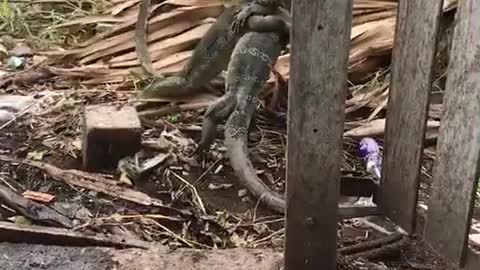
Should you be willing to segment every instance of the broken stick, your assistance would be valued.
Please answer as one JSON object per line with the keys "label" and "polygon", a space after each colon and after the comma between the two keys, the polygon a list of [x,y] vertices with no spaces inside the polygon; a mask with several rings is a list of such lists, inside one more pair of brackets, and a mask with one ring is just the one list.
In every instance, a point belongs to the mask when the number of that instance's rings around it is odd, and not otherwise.
{"label": "broken stick", "polygon": [[23,225],[6,222],[0,222],[0,242],[23,243],[67,246],[90,246],[125,247],[132,247],[148,249],[150,244],[141,240],[128,239],[115,235],[111,235],[91,233],[87,234],[60,228],[52,228],[30,225]]}
{"label": "broken stick", "polygon": [[71,220],[52,209],[42,204],[32,201],[21,196],[12,191],[7,187],[0,184],[0,204],[3,204],[18,212],[20,214],[32,220],[39,222],[50,224],[56,226],[62,226],[66,228],[72,228],[73,224]]}

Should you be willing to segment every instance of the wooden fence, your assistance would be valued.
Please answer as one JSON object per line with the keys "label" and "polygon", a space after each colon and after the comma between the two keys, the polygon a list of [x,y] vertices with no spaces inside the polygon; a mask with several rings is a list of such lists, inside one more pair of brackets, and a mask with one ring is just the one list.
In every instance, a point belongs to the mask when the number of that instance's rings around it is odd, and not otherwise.
{"label": "wooden fence", "polygon": [[[443,0],[399,0],[389,96],[381,184],[378,205],[379,213],[388,217],[408,233],[422,235],[428,244],[449,260],[463,269],[480,269],[480,256],[468,248],[468,235],[477,184],[480,152],[480,0],[459,0],[448,72],[447,84],[443,101],[443,111],[425,228],[416,228],[416,212],[421,162],[431,88],[435,51]],[[352,6],[352,0],[293,0],[291,12],[293,24],[292,35],[287,161],[287,206],[285,256],[285,270],[336,270],[337,228],[339,183],[342,158],[342,136],[344,128],[348,52],[350,43]]]}

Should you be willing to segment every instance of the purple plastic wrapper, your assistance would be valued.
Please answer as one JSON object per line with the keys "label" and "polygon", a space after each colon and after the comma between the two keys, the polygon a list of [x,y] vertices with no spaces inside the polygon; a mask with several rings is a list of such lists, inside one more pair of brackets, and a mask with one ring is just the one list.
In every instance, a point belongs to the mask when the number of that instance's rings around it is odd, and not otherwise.
{"label": "purple plastic wrapper", "polygon": [[367,137],[365,138],[363,138],[359,143],[359,145],[358,156],[363,159],[372,154],[376,154],[380,152],[379,147],[377,143],[374,139]]}
{"label": "purple plastic wrapper", "polygon": [[377,142],[373,139],[368,137],[362,139],[359,143],[359,148],[357,153],[358,157],[364,160],[367,171],[376,179],[379,180],[381,177],[381,167],[382,159],[380,153],[380,149]]}

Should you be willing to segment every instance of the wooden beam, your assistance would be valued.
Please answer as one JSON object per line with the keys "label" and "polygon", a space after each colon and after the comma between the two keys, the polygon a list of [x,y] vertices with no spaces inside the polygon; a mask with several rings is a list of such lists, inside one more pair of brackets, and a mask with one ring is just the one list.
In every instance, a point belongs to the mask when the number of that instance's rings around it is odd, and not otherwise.
{"label": "wooden beam", "polygon": [[465,270],[476,270],[480,269],[480,255],[479,253],[475,253],[473,250],[469,248],[467,254],[465,266]]}
{"label": "wooden beam", "polygon": [[344,126],[344,110],[347,91],[347,68],[352,16],[352,0],[292,0],[291,65],[288,109],[287,168],[285,270],[336,270],[337,236],[337,218],[340,176],[342,157],[342,137]]}
{"label": "wooden beam", "polygon": [[342,176],[340,186],[340,194],[341,196],[364,197],[368,197],[376,195],[378,193],[379,187],[372,178],[353,177],[349,176]]}
{"label": "wooden beam", "polygon": [[457,24],[455,28],[448,70],[448,75],[444,103],[444,110],[439,133],[436,161],[433,171],[433,179],[426,224],[425,237],[431,246],[458,265],[463,266],[468,248],[467,244],[468,234],[470,228],[472,211],[479,174],[480,152],[480,22],[480,0],[465,0],[459,2],[456,20]]}
{"label": "wooden beam", "polygon": [[431,90],[434,58],[436,49],[437,34],[439,26],[439,20],[442,10],[442,1],[420,0],[413,1],[399,1],[398,7],[396,31],[393,53],[393,62],[386,123],[382,183],[380,200],[379,204],[383,209],[386,216],[409,233],[413,233],[415,229],[415,223],[419,173],[421,166],[430,92]]}
{"label": "wooden beam", "polygon": [[101,233],[86,233],[60,228],[39,226],[35,225],[19,224],[1,221],[0,222],[0,242],[36,244],[66,246],[93,246],[116,247],[139,248],[147,249],[152,247],[151,243],[142,240],[130,239],[116,235],[108,235]]}
{"label": "wooden beam", "polygon": [[339,216],[339,220],[355,218],[371,216],[376,216],[383,215],[380,208],[376,206],[353,206],[349,207],[339,207],[339,211],[340,215]]}

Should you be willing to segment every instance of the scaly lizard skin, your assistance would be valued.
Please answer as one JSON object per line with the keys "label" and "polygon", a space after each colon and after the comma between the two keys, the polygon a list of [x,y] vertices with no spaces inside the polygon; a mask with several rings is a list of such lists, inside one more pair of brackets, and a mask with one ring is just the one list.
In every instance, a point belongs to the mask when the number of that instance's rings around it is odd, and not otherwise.
{"label": "scaly lizard skin", "polygon": [[[243,59],[239,54],[242,52],[237,43],[229,64],[228,65],[228,73],[226,83],[227,93],[212,104],[205,113],[202,126],[202,132],[201,139],[195,153],[203,152],[209,148],[216,136],[217,125],[228,117],[234,109],[236,105],[236,99],[235,95],[237,86],[234,81],[243,76],[241,72],[256,72],[257,70],[262,71],[262,66],[256,67],[257,62],[253,59]],[[290,20],[288,12],[285,9],[279,8],[279,12],[276,16],[284,21],[286,26],[283,30],[264,33],[266,32],[250,32],[246,34],[241,38],[243,44],[247,41],[243,38],[245,35],[252,36],[251,33],[258,33],[252,37],[260,37],[262,41],[266,37],[263,34],[275,35],[275,33],[282,33],[282,43],[285,38],[285,44],[277,44],[277,46],[282,46],[282,50],[285,46],[289,38],[290,26]],[[255,16],[251,16],[248,21],[255,23],[261,20]],[[265,81],[269,78],[271,68],[267,68],[267,77]],[[269,43],[273,43],[271,41],[267,42],[273,49],[277,48]],[[252,45],[252,50],[258,51],[255,46]],[[256,45],[257,43],[250,41],[252,44]],[[254,121],[249,121],[249,128],[251,128],[250,122]],[[264,83],[258,87],[262,88]],[[258,48],[263,48],[261,44]],[[249,69],[254,69],[251,71],[247,70]],[[276,61],[277,58],[272,58]]]}
{"label": "scaly lizard skin", "polygon": [[270,71],[286,45],[288,40],[288,33],[276,32],[267,33],[249,32],[244,35],[238,42],[232,54],[231,60],[228,67],[228,72],[226,85],[230,94],[234,99],[234,107],[225,125],[225,142],[230,162],[241,183],[252,193],[274,210],[284,213],[285,201],[281,195],[274,192],[257,177],[255,170],[248,157],[248,128],[253,115],[255,114],[256,108],[257,93],[263,88],[270,75]]}
{"label": "scaly lizard skin", "polygon": [[154,69],[153,69],[151,60],[150,55],[148,52],[147,41],[147,31],[148,13],[148,9],[151,4],[151,0],[140,0],[139,7],[139,11],[136,25],[135,30],[135,34],[136,52],[137,56],[142,68],[143,68],[144,72],[152,76],[160,77],[160,75],[156,74]]}
{"label": "scaly lizard skin", "polygon": [[[251,120],[256,111],[256,96],[269,78],[271,70],[287,43],[289,37],[288,33],[278,31],[269,33],[250,32],[245,34],[238,42],[232,54],[228,69],[226,84],[228,92],[220,100],[209,108],[210,115],[206,114],[204,118],[204,123],[210,123],[202,127],[202,134],[213,134],[216,130],[216,125],[223,117],[228,117],[225,126],[225,144],[230,163],[241,184],[271,209],[280,213],[285,213],[286,202],[284,197],[272,190],[257,176],[256,171],[249,158],[248,145],[248,129]],[[338,208],[338,216],[340,220],[351,215],[350,211]],[[203,130],[210,126],[214,126],[213,131]]]}
{"label": "scaly lizard skin", "polygon": [[[173,75],[154,79],[138,96],[138,100],[153,100],[156,98],[167,98],[184,97],[193,94],[206,85],[227,66],[232,51],[237,41],[245,32],[252,31],[258,32],[289,31],[287,23],[281,18],[274,15],[280,12],[279,9],[281,2],[277,0],[242,0],[239,5],[226,8],[222,14],[198,43],[190,60],[181,73],[177,75]],[[146,55],[146,45],[137,46],[137,53],[144,69],[152,71],[150,60]],[[136,31],[136,41],[145,41],[145,24],[140,23],[141,20],[146,19],[146,14],[143,18],[139,18]],[[148,2],[151,0],[144,0]]]}

